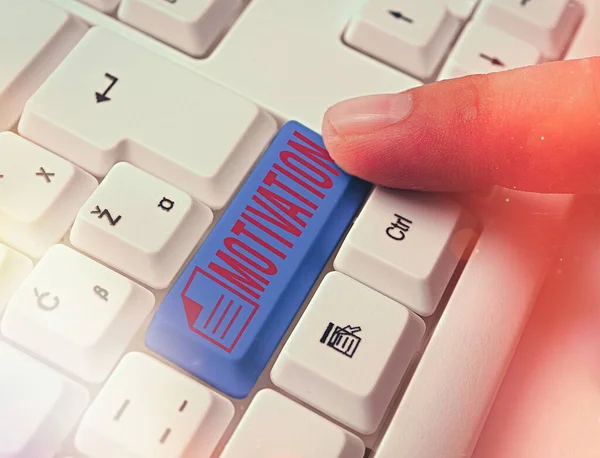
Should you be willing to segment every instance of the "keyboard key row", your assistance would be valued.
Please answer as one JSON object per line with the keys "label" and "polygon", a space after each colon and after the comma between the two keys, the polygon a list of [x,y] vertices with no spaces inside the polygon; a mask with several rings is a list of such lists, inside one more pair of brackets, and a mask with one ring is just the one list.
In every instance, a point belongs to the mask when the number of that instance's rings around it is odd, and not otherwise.
{"label": "keyboard key row", "polygon": [[578,0],[483,0],[467,27],[467,33],[460,34],[457,44],[453,46],[462,27],[470,20],[478,1],[468,0],[409,0],[399,6],[394,0],[367,0],[362,9],[350,21],[344,35],[345,41],[352,47],[394,67],[426,81],[432,80],[450,50],[451,54],[441,73],[440,79],[464,76],[475,73],[485,73],[536,64],[543,61],[560,59],[565,53],[584,15],[584,8]]}

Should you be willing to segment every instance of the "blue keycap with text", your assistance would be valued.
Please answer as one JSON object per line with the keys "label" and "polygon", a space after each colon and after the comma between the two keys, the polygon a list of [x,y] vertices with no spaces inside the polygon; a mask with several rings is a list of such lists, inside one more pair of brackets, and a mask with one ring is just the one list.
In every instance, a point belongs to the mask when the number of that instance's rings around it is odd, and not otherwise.
{"label": "blue keycap with text", "polygon": [[370,185],[343,172],[332,160],[325,148],[321,136],[297,122],[289,122],[283,126],[214,228],[165,297],[147,331],[146,342],[149,348],[232,397],[243,398],[249,393],[324,267],[370,190]]}

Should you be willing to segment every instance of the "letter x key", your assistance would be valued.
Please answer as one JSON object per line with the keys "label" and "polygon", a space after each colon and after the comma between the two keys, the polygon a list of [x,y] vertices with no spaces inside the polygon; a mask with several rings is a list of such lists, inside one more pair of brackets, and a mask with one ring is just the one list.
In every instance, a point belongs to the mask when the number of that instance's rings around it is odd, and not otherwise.
{"label": "letter x key", "polygon": [[56,173],[46,172],[47,171],[43,168],[45,167],[40,167],[40,171],[36,173],[36,176],[43,176],[47,183],[51,183],[51,177],[54,177]]}

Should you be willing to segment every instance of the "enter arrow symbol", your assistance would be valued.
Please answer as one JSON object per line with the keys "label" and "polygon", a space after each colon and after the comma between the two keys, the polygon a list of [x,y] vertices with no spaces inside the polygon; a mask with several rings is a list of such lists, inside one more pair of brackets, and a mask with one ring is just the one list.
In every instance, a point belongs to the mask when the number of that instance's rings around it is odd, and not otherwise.
{"label": "enter arrow symbol", "polygon": [[108,94],[113,87],[117,82],[118,78],[106,72],[105,77],[107,78],[111,81],[109,85],[105,90],[105,91],[101,93],[99,92],[95,92],[96,100],[97,103],[99,103],[112,100],[108,97]]}

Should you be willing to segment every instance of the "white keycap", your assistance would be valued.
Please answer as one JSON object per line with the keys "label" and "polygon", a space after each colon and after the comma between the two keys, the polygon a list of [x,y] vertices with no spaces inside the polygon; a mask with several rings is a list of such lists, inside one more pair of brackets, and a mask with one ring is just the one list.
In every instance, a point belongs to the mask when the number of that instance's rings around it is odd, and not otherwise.
{"label": "white keycap", "polygon": [[428,194],[405,192],[376,187],[359,215],[342,246],[334,262],[335,269],[348,275],[405,305],[422,316],[429,316],[434,312],[449,281],[473,234],[471,219],[461,207],[451,200]]}
{"label": "white keycap", "polygon": [[33,257],[41,257],[48,248],[62,238],[72,223],[79,209],[97,186],[97,182],[95,178],[67,161],[24,139],[11,132],[1,132],[0,137],[0,240]]}
{"label": "white keycap", "polygon": [[120,0],[80,0],[80,1],[89,5],[103,12],[108,13],[113,13],[117,8],[119,4]]}
{"label": "white keycap", "polygon": [[86,413],[76,434],[75,443],[78,450],[91,458],[123,457],[132,458],[175,458],[182,457],[209,458],[234,414],[234,408],[229,400],[160,362],[143,353],[129,353],[123,358]]}
{"label": "white keycap", "polygon": [[2,71],[0,73],[0,131],[7,130],[16,123],[27,100],[55,68],[83,35],[86,29],[84,23],[75,19],[59,8],[44,0],[0,0],[0,59]]}
{"label": "white keycap", "polygon": [[367,0],[359,15],[351,21],[344,35],[347,43],[351,46],[384,62],[424,80],[431,78],[456,36],[464,19],[454,16],[444,0],[408,0],[401,2],[394,0]]}
{"label": "white keycap", "polygon": [[88,393],[84,388],[32,358],[6,344],[0,342],[0,458],[53,458],[80,417],[88,402]]}
{"label": "white keycap", "polygon": [[171,0],[123,0],[118,12],[118,17],[125,22],[169,44],[194,57],[202,57],[209,51],[239,15],[244,5],[244,0],[197,0],[193,1]]}
{"label": "white keycap", "polygon": [[547,58],[551,60],[560,59],[575,34],[577,27],[583,16],[584,11],[579,0],[484,0],[478,15],[487,23],[533,45]]}
{"label": "white keycap", "polygon": [[536,47],[505,32],[480,21],[477,21],[466,27],[458,42],[449,56],[440,75],[439,80],[455,78],[473,74],[485,74],[533,65],[543,62],[543,57]]}
{"label": "white keycap", "polygon": [[363,458],[365,446],[360,439],[315,413],[274,391],[268,389],[261,391],[256,395],[223,452],[219,458],[282,458],[289,455],[295,458]]}
{"label": "white keycap", "polygon": [[194,200],[186,193],[127,163],[118,163],[110,172],[80,211],[70,234],[71,242],[74,246],[142,282],[154,288],[161,289],[167,287],[212,221],[212,212],[208,207]]}
{"label": "white keycap", "polygon": [[425,324],[420,318],[398,303],[338,272],[332,272],[326,276],[285,346],[271,372],[271,378],[276,385],[355,430],[367,435],[376,432],[390,401],[417,349],[425,331]]}
{"label": "white keycap", "polygon": [[20,253],[0,243],[0,314],[1,314],[10,297],[17,288],[29,274],[33,268],[32,261]]}
{"label": "white keycap", "polygon": [[97,175],[104,176],[117,161],[125,160],[182,189],[216,209],[224,206],[250,168],[270,141],[276,130],[275,120],[249,101],[116,34],[100,28],[93,28],[27,103],[18,128],[23,135],[59,154]]}
{"label": "white keycap", "polygon": [[10,300],[1,323],[1,330],[3,335],[42,357],[47,359],[88,382],[98,383],[104,380],[154,305],[154,298],[151,293],[117,273],[64,245],[52,246]]}

